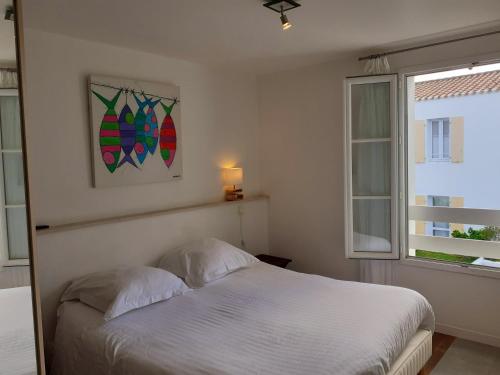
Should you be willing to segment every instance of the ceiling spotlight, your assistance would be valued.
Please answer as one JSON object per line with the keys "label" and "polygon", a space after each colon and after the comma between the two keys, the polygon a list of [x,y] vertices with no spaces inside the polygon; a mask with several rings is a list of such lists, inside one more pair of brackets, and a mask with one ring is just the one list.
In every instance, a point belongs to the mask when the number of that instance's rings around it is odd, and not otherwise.
{"label": "ceiling spotlight", "polygon": [[276,12],[280,13],[280,18],[283,31],[288,29],[293,26],[289,21],[285,13],[286,12],[301,6],[302,5],[293,0],[272,0],[270,1],[265,1],[264,6]]}
{"label": "ceiling spotlight", "polygon": [[281,9],[281,15],[280,17],[282,25],[282,29],[285,30],[286,30],[293,26],[292,25],[289,21],[286,15],[283,11],[283,6]]}

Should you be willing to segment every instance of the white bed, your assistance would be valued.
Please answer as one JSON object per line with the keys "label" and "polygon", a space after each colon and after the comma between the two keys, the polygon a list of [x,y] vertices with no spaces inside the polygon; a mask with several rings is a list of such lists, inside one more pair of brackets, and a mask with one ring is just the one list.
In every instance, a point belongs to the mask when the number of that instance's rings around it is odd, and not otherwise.
{"label": "white bed", "polygon": [[18,287],[20,288],[0,289],[0,374],[5,375],[21,375],[36,374],[36,360],[33,323],[31,292],[31,287]]}
{"label": "white bed", "polygon": [[430,305],[420,294],[407,289],[342,281],[280,269],[260,262],[255,266],[237,271],[204,287],[156,304],[130,312],[105,323],[102,313],[79,302],[67,302],[60,306],[56,333],[53,375],[148,374],[286,374],[415,374],[429,356],[431,332],[434,328],[434,317]]}

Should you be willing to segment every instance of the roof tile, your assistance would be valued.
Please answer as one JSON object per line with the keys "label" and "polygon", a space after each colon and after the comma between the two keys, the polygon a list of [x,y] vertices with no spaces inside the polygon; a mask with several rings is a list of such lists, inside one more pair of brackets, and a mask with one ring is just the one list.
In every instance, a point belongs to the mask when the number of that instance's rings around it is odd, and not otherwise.
{"label": "roof tile", "polygon": [[498,71],[494,71],[447,78],[420,82],[417,82],[415,86],[415,98],[417,101],[428,100],[484,93],[500,91],[500,70]]}

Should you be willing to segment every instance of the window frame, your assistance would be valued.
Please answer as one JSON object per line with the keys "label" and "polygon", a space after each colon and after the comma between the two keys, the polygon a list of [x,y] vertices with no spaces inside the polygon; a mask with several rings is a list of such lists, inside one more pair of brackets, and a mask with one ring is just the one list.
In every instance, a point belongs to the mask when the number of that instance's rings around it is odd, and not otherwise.
{"label": "window frame", "polygon": [[[450,118],[434,118],[427,120],[427,142],[428,146],[426,151],[428,160],[431,162],[447,162],[451,161],[451,155],[450,151],[451,147],[451,123]],[[438,122],[438,156],[436,157],[433,156],[433,129],[435,120]],[[449,122],[448,123],[448,156],[444,156],[444,129],[445,121]]]}
{"label": "window frame", "polygon": [[[23,153],[22,146],[21,149],[7,150],[3,149],[0,133],[0,213],[0,267],[6,267],[25,266],[29,265],[29,251],[27,258],[17,259],[11,259],[9,249],[7,225],[7,217],[6,219],[7,208],[20,208],[24,207],[26,210],[26,202],[23,204],[7,205],[5,199],[5,191],[4,170],[3,157],[4,153]],[[19,93],[18,89],[0,89],[0,96],[15,96],[19,97]]]}
{"label": "window frame", "polygon": [[[394,260],[400,259],[399,237],[400,233],[398,216],[399,208],[399,186],[398,171],[399,165],[398,144],[400,139],[399,135],[398,100],[398,74],[382,74],[380,75],[367,75],[351,77],[347,77],[344,81],[344,96],[345,100],[344,117],[344,179],[345,183],[344,190],[345,243],[345,254],[348,259],[371,259]],[[357,84],[381,83],[387,81],[390,85],[390,98],[391,138],[376,138],[370,139],[371,142],[391,142],[391,195],[381,197],[371,196],[372,199],[388,199],[391,203],[391,252],[375,251],[355,251],[353,247],[353,212],[352,203],[353,199],[352,188],[352,148],[351,125],[351,86]],[[367,140],[356,140],[356,142],[364,142]]]}
{"label": "window frame", "polygon": [[[399,100],[398,112],[399,120],[399,133],[402,140],[399,144],[399,148],[398,152],[399,158],[399,181],[401,201],[399,207],[400,249],[400,257],[399,264],[407,266],[419,267],[434,270],[467,274],[473,276],[500,279],[500,269],[479,265],[455,263],[431,259],[411,257],[409,254],[408,239],[409,241],[408,186],[408,172],[407,168],[408,156],[408,95],[407,78],[413,76],[424,74],[434,73],[457,69],[470,68],[471,65],[476,66],[500,63],[500,53],[477,56],[474,58],[468,57],[442,62],[430,64],[403,67],[398,70],[398,86],[399,90],[398,94]],[[451,126],[450,128],[450,140],[451,138]]]}

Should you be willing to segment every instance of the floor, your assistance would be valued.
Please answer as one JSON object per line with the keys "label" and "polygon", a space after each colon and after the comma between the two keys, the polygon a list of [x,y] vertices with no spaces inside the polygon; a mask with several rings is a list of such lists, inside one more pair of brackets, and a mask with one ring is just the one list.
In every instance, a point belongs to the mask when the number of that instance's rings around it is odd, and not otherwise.
{"label": "floor", "polygon": [[431,358],[422,370],[419,375],[500,375],[500,348],[498,348],[469,341],[438,333],[435,333],[433,339],[433,353]]}

